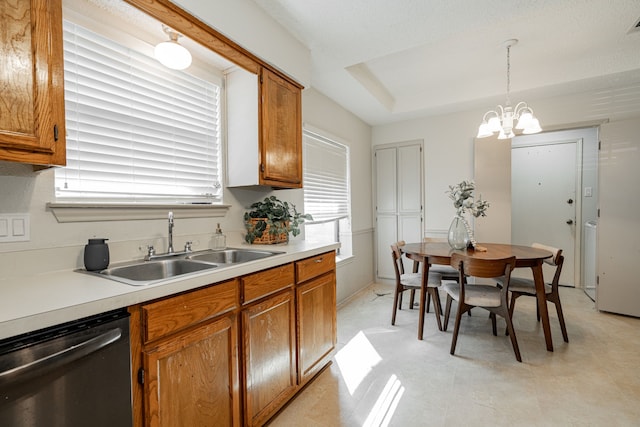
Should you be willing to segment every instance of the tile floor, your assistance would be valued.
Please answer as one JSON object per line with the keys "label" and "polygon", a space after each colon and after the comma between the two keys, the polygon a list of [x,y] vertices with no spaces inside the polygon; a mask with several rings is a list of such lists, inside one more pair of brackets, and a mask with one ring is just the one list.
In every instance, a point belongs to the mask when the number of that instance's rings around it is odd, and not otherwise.
{"label": "tile floor", "polygon": [[[417,310],[404,309],[399,312],[395,327],[390,325],[392,295],[390,286],[374,284],[338,309],[338,350],[330,367],[323,372],[271,421],[270,427],[415,426],[640,426],[640,319],[598,312],[590,298],[581,289],[561,288],[561,295],[570,342],[564,344],[553,305],[549,304],[554,347],[555,352],[546,352],[541,326],[536,320],[534,298],[518,298],[513,321],[524,363],[516,362],[508,337],[500,334],[493,337],[487,311],[474,309],[471,317],[465,316],[458,340],[455,357],[449,354],[453,323],[452,318],[447,332],[438,332],[433,312],[426,315],[424,341],[417,340]],[[504,330],[504,320],[497,324]]]}

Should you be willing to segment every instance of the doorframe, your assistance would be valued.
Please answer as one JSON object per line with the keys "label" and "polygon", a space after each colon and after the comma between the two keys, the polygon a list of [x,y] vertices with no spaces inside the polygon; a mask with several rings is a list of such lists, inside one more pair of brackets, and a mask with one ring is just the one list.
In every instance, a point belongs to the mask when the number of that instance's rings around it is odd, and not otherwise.
{"label": "doorframe", "polygon": [[[555,145],[576,143],[575,166],[574,177],[575,175],[575,201],[576,205],[574,225],[575,226],[574,253],[574,263],[573,261],[574,272],[573,276],[574,280],[573,286],[580,289],[584,286],[582,278],[582,263],[583,255],[582,242],[583,238],[582,207],[582,198],[583,152],[583,138],[560,139],[556,141],[535,141],[519,142],[518,137],[514,137],[511,143],[511,151],[515,148],[520,148]],[[511,176],[513,173],[513,165],[511,165]],[[511,214],[513,217],[513,206],[511,206]]]}

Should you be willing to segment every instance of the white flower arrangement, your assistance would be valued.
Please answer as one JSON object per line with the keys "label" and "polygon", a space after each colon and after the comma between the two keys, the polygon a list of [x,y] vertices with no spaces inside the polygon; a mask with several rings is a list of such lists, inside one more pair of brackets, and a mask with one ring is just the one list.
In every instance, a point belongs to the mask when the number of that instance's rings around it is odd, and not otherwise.
{"label": "white flower arrangement", "polygon": [[463,223],[467,232],[469,242],[474,249],[481,250],[478,246],[468,222],[464,216],[468,212],[475,217],[485,217],[487,209],[491,205],[486,200],[482,200],[481,194],[478,200],[474,200],[473,192],[475,189],[475,184],[472,179],[471,181],[463,181],[458,184],[453,186],[449,186],[448,195],[453,200],[456,211],[456,215]]}

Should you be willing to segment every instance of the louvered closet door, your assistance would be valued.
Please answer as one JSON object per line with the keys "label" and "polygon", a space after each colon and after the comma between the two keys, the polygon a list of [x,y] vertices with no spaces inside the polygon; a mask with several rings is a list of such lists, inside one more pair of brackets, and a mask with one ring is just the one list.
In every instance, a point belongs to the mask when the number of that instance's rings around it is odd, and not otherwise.
{"label": "louvered closet door", "polygon": [[423,179],[422,140],[413,142],[380,146],[374,152],[376,211],[376,241],[377,277],[384,279],[394,279],[394,272],[390,252],[390,245],[399,240],[404,240],[408,242],[418,242],[422,239]]}

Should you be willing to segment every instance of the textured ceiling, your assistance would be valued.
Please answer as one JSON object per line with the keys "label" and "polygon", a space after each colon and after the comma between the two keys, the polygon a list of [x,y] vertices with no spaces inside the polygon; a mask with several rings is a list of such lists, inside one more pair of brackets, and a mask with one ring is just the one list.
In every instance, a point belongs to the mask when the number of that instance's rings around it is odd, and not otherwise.
{"label": "textured ceiling", "polygon": [[511,99],[517,100],[527,95],[527,101],[552,94],[579,92],[601,88],[640,86],[640,31],[632,31],[640,17],[640,0],[294,0],[252,0],[310,49],[312,58],[312,86],[372,125],[380,124],[433,114],[439,114],[473,108],[488,108],[504,102],[506,89],[506,51],[503,42],[514,37],[520,41],[511,49]]}

